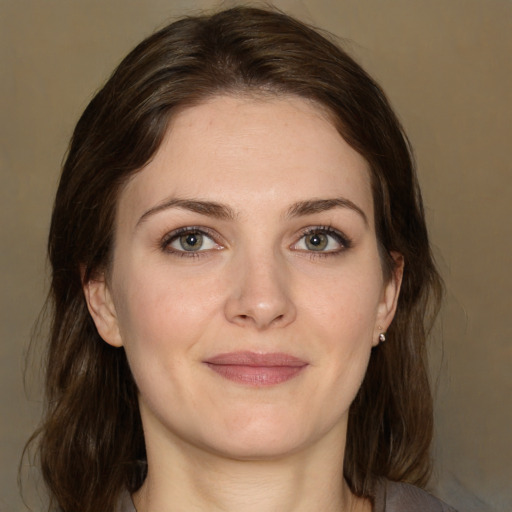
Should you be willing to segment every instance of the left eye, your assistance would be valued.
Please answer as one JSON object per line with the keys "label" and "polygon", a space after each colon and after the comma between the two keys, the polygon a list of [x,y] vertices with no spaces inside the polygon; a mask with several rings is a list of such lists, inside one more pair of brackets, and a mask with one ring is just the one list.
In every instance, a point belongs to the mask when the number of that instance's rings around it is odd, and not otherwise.
{"label": "left eye", "polygon": [[339,233],[322,230],[307,231],[294,246],[294,249],[317,252],[336,252],[348,247],[347,243]]}
{"label": "left eye", "polygon": [[196,252],[209,250],[218,247],[214,240],[206,234],[200,231],[188,231],[180,234],[176,234],[169,239],[166,243],[166,247],[172,251],[183,252]]}

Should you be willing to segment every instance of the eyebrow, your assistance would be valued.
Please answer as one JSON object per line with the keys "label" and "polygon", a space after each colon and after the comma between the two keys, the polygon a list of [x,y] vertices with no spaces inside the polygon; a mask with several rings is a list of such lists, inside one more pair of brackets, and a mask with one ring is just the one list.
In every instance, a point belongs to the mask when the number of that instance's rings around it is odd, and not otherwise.
{"label": "eyebrow", "polygon": [[[192,199],[171,198],[147,210],[139,219],[136,226],[137,227],[153,215],[168,209],[177,208],[186,210],[223,220],[234,220],[237,216],[236,212],[229,206],[216,202]],[[337,208],[347,208],[354,211],[359,214],[368,226],[368,221],[367,217],[363,210],[353,202],[345,198],[335,198],[331,199],[315,199],[296,202],[289,207],[285,215],[287,218],[294,218],[330,210]]]}
{"label": "eyebrow", "polygon": [[227,206],[219,203],[209,201],[186,199],[172,198],[149,209],[140,217],[137,223],[137,226],[144,222],[148,217],[165,210],[172,208],[179,208],[223,220],[233,220],[236,216],[234,210]]}
{"label": "eyebrow", "polygon": [[361,216],[367,226],[369,225],[367,216],[362,209],[349,199],[343,198],[335,198],[331,199],[317,199],[302,201],[293,204],[287,211],[286,216],[293,218],[330,210],[337,208],[347,208],[356,212]]}

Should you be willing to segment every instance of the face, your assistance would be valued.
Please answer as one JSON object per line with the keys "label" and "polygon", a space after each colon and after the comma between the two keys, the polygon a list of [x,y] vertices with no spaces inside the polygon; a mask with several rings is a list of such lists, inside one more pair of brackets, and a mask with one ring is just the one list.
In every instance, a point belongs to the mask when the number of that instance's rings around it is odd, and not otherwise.
{"label": "face", "polygon": [[335,439],[343,443],[349,407],[364,377],[371,349],[392,320],[400,281],[399,267],[390,281],[384,281],[375,232],[370,176],[366,161],[341,138],[323,110],[300,98],[266,99],[219,97],[180,112],[172,120],[165,139],[152,161],[129,181],[120,194],[112,269],[107,279],[97,278],[84,287],[90,310],[102,337],[112,345],[124,347],[140,393],[139,397],[148,450],[154,442],[184,445],[235,458],[266,458],[304,450]]}

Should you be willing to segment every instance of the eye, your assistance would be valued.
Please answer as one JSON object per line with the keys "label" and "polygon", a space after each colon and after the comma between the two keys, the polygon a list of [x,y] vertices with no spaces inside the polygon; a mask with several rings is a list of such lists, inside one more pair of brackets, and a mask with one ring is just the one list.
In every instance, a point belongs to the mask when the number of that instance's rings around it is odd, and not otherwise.
{"label": "eye", "polygon": [[304,232],[299,240],[292,248],[298,250],[303,251],[323,253],[339,253],[351,246],[351,243],[349,239],[338,231],[331,228],[318,227],[314,228],[309,228]]}
{"label": "eye", "polygon": [[220,249],[221,247],[206,230],[193,227],[188,227],[184,228],[181,228],[170,233],[162,240],[162,249],[168,252],[175,253],[179,253],[182,255],[194,256],[198,253],[215,249]]}

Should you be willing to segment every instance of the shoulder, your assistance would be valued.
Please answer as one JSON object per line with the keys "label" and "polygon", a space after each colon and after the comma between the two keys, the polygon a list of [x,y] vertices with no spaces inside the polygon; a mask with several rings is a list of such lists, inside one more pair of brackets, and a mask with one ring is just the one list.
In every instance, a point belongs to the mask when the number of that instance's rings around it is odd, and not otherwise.
{"label": "shoulder", "polygon": [[382,480],[378,483],[375,495],[375,512],[457,512],[453,508],[433,496],[424,490],[409,484]]}

